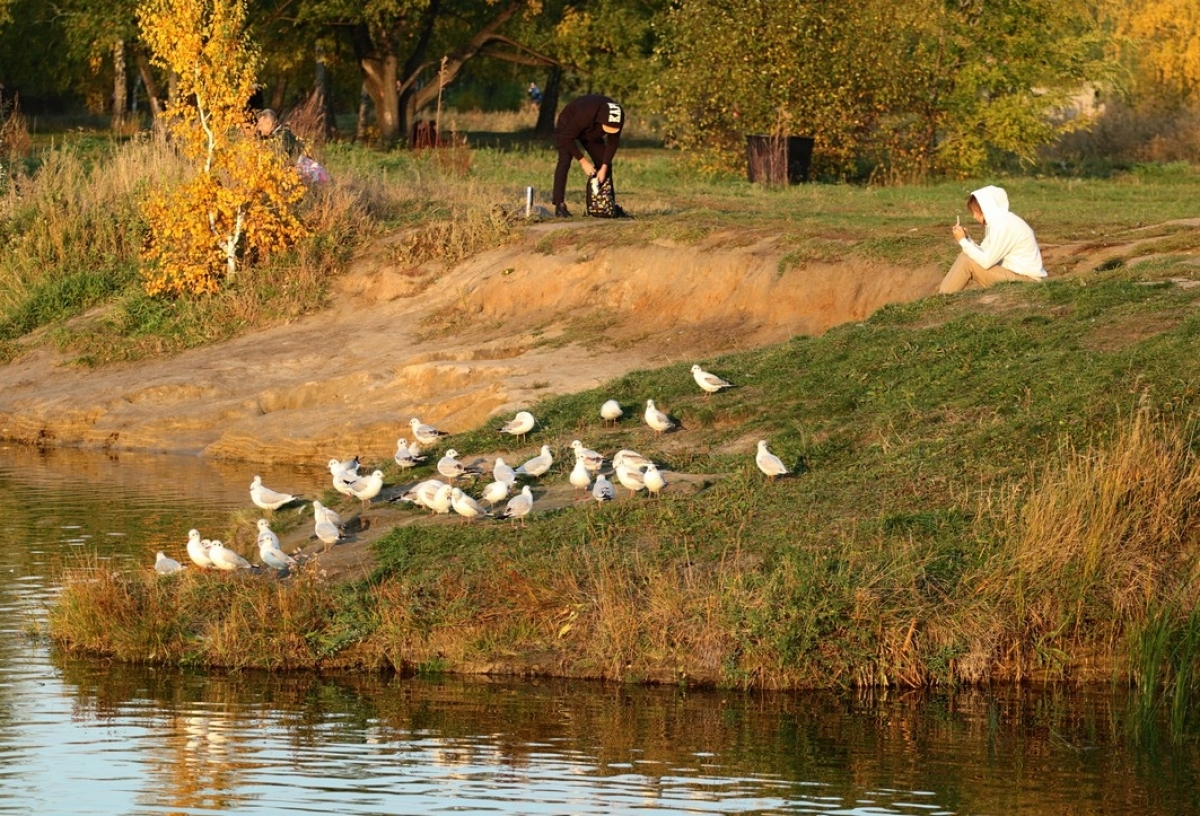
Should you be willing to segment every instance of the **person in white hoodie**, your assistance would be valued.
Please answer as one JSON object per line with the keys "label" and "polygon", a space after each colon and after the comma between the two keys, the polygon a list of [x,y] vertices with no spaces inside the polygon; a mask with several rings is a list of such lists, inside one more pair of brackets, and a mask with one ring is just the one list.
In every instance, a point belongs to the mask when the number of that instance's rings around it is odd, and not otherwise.
{"label": "person in white hoodie", "polygon": [[965,228],[957,223],[951,228],[954,237],[963,251],[939,285],[939,293],[944,294],[961,291],[973,280],[984,287],[1006,281],[1038,282],[1047,276],[1038,244],[1032,228],[1021,218],[1009,210],[1008,196],[1004,189],[996,186],[987,186],[974,191],[968,199],[967,207],[977,222],[985,226],[983,242],[977,244],[970,238]]}

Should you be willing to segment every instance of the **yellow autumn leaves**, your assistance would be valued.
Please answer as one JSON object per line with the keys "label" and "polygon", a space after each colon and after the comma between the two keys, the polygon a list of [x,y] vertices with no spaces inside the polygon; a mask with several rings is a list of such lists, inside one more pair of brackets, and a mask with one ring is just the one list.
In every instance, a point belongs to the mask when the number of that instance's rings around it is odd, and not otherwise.
{"label": "yellow autumn leaves", "polygon": [[168,110],[169,138],[180,154],[194,164],[194,175],[178,186],[153,192],[144,206],[150,232],[143,251],[143,284],[148,294],[170,296],[212,293],[241,269],[295,245],[307,232],[296,211],[305,189],[296,169],[269,144],[258,139],[247,126],[246,104],[252,93],[260,56],[245,34],[245,0],[144,0],[138,14],[142,38],[152,51],[153,61],[176,77],[176,88]]}

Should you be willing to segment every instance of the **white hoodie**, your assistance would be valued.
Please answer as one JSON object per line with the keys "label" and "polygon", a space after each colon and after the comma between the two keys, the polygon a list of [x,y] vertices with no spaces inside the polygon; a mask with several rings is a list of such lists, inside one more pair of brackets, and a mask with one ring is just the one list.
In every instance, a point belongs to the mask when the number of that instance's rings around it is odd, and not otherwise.
{"label": "white hoodie", "polygon": [[1012,272],[1034,278],[1043,278],[1047,276],[1034,232],[1024,220],[1009,210],[1008,196],[1004,189],[996,186],[987,186],[972,192],[973,196],[980,206],[985,219],[985,233],[981,244],[975,244],[968,236],[958,241],[964,253],[984,268],[989,268],[998,264]]}

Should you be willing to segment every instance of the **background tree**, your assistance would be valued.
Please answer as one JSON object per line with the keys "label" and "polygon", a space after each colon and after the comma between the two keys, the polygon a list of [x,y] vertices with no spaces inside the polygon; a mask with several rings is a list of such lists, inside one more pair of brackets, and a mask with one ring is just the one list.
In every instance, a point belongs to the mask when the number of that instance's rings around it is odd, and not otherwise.
{"label": "background tree", "polygon": [[138,12],[142,39],[152,51],[154,62],[178,76],[178,92],[167,112],[171,119],[170,132],[181,154],[195,166],[194,176],[180,187],[154,192],[145,207],[151,233],[143,256],[148,266],[143,280],[149,294],[213,293],[223,280],[234,275],[242,258],[260,258],[292,245],[305,231],[294,210],[304,190],[295,169],[271,148],[245,133],[247,103],[254,88],[258,56],[245,34],[245,6],[243,0],[146,0]]}
{"label": "background tree", "polygon": [[1129,67],[1133,80],[1132,92],[1151,103],[1173,106],[1194,105],[1200,102],[1200,0],[1132,0],[1128,2],[1110,2],[1106,8],[1114,27],[1113,52]]}

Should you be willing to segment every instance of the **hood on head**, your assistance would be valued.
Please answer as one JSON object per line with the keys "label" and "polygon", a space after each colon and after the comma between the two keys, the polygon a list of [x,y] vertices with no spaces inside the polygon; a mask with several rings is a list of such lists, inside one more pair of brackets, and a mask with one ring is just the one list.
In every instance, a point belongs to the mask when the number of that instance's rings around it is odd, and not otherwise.
{"label": "hood on head", "polygon": [[990,185],[974,191],[971,195],[979,205],[987,222],[993,222],[995,218],[1009,212],[1009,201],[1006,191],[1001,187]]}

